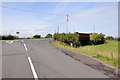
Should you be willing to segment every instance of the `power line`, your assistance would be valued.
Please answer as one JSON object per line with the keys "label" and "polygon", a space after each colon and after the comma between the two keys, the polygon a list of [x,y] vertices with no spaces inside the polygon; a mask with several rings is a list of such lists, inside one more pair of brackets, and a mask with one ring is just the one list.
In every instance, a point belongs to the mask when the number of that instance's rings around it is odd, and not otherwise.
{"label": "power line", "polygon": [[61,14],[53,13],[48,13],[44,12],[34,11],[25,10],[16,8],[4,6],[0,6],[0,7],[13,10],[25,12],[37,13],[41,14],[52,15],[65,16],[67,16],[65,14]]}

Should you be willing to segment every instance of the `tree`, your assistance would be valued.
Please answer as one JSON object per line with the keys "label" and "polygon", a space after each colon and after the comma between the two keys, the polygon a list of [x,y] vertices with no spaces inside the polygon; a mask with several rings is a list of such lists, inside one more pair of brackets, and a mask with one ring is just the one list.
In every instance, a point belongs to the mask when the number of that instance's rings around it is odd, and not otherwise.
{"label": "tree", "polygon": [[3,40],[10,40],[19,39],[19,37],[9,34],[10,35],[2,35],[1,38]]}
{"label": "tree", "polygon": [[113,36],[108,36],[107,35],[106,40],[114,40]]}
{"label": "tree", "polygon": [[96,45],[99,44],[103,44],[105,41],[104,35],[105,37],[105,35],[101,33],[100,34],[94,33],[90,35],[90,39],[92,43]]}
{"label": "tree", "polygon": [[32,37],[34,38],[41,38],[41,35],[37,35],[37,34]]}
{"label": "tree", "polygon": [[52,38],[52,34],[47,34],[45,38]]}
{"label": "tree", "polygon": [[61,34],[57,33],[56,32],[53,36],[53,39],[59,41],[60,39]]}
{"label": "tree", "polygon": [[7,38],[7,40],[13,40],[17,38],[17,37],[12,35],[8,35]]}

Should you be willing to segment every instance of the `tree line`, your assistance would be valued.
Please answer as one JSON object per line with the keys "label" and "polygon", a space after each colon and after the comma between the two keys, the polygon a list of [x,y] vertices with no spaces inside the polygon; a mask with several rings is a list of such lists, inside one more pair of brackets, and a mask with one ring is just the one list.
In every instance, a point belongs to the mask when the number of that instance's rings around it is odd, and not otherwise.
{"label": "tree line", "polygon": [[[24,38],[20,38],[17,36],[15,36],[10,34],[8,35],[0,35],[0,40],[9,40],[22,39],[38,39],[42,38],[40,34],[39,36],[38,34],[31,36],[33,37]],[[52,38],[52,34],[48,33],[50,34],[48,34],[43,38]]]}
{"label": "tree line", "polygon": [[[50,34],[48,34],[43,38],[52,38],[53,37],[54,40],[58,40],[59,41],[64,42],[70,45],[72,41],[73,42],[74,40],[74,45],[77,46],[81,45],[80,44],[80,42],[79,44],[80,40],[79,37],[80,39],[79,35],[72,33],[67,34],[63,33],[56,33],[52,36],[52,34],[48,33]],[[90,37],[91,40],[93,44],[99,44],[100,42],[100,44],[106,40],[113,40],[115,39],[111,36],[107,36],[106,38],[102,36],[106,36],[105,35],[100,33],[101,34],[93,33],[95,34],[91,34]],[[8,35],[0,35],[0,40],[10,40],[21,39],[17,36],[15,36],[10,34]],[[35,34],[37,35],[33,35],[33,37],[29,37],[25,39],[38,39],[42,38],[41,35]],[[120,37],[116,40],[120,41]]]}
{"label": "tree line", "polygon": [[[35,35],[31,38],[38,38],[38,39],[43,37],[40,36],[42,35],[35,34],[37,35]],[[50,34],[48,34],[43,38],[52,38],[52,34],[48,33]]]}
{"label": "tree line", "polygon": [[11,40],[20,39],[18,38],[20,37],[16,36],[10,34],[8,35],[3,35],[1,36],[0,34],[0,40]]}

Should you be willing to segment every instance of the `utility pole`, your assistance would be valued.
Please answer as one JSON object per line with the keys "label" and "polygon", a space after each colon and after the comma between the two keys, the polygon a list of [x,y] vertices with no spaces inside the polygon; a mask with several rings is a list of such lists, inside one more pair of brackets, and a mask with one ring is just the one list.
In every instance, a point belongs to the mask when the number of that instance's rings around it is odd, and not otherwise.
{"label": "utility pole", "polygon": [[55,32],[56,34],[56,30],[55,28]]}
{"label": "utility pole", "polygon": [[67,24],[66,29],[66,33],[68,33],[68,13],[67,15]]}
{"label": "utility pole", "polygon": [[57,33],[59,33],[59,27],[58,25],[58,29]]}
{"label": "utility pole", "polygon": [[93,27],[93,33],[95,33],[95,24]]}
{"label": "utility pole", "polygon": [[74,25],[74,34],[76,31],[76,27]]}

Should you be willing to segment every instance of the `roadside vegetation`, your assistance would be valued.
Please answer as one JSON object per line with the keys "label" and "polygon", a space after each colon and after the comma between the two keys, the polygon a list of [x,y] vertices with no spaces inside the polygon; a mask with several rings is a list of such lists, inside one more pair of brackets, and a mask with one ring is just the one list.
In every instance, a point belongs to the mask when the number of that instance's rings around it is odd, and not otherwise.
{"label": "roadside vegetation", "polygon": [[52,34],[48,33],[50,34],[47,34],[45,38],[52,38]]}
{"label": "roadside vegetation", "polygon": [[113,40],[115,39],[111,36],[107,36],[106,39],[107,40]]}
{"label": "roadside vegetation", "polygon": [[118,41],[113,40],[109,40],[105,41],[105,44],[97,45],[92,45],[82,46],[78,48],[72,47],[71,46],[59,41],[54,41],[56,40],[53,41],[55,45],[69,49],[75,51],[89,55],[101,60],[117,68],[118,68]]}
{"label": "roadside vegetation", "polygon": [[67,34],[63,33],[61,34],[55,33],[53,37],[54,40],[62,42],[68,44],[66,45],[71,45],[71,43],[73,47],[79,47],[81,45],[80,42],[80,38],[78,34],[73,34],[69,33]]}
{"label": "roadside vegetation", "polygon": [[48,34],[44,37],[41,37],[41,35],[36,34],[31,37],[21,38],[20,37],[9,34],[10,35],[0,35],[0,40],[22,40],[35,39],[39,39],[52,38],[52,34],[48,33],[50,34]]}
{"label": "roadside vegetation", "polygon": [[37,35],[37,34],[32,37],[35,39],[40,39],[41,37],[41,35]]}
{"label": "roadside vegetation", "polygon": [[[82,46],[83,42],[82,42],[79,34],[75,33],[67,33],[69,34],[61,33],[55,33],[53,37],[54,40],[59,41],[65,43],[74,47],[77,47]],[[90,38],[89,44],[97,45],[100,44],[104,44],[105,40],[105,36],[104,38],[105,35],[101,33],[99,34],[95,33],[91,33]]]}
{"label": "roadside vegetation", "polygon": [[[79,37],[78,39],[77,35],[75,38],[75,35],[73,39],[72,36],[67,37],[63,36],[61,37],[67,38],[69,42],[70,40],[71,42],[67,44],[64,40],[65,39],[60,38],[60,34],[58,38],[58,34],[57,37],[55,33],[54,38],[54,40],[53,41],[55,45],[69,49],[75,51],[89,55],[94,57],[95,58],[99,59],[117,68],[120,68],[120,64],[119,65],[118,67],[118,50],[119,50],[118,47],[118,42],[120,42],[120,41],[117,40],[113,40],[113,37],[109,36],[108,35],[107,39],[104,37],[105,35],[101,33],[100,34],[94,33],[90,35],[90,39],[92,43],[92,45],[87,45],[83,46],[81,45],[78,47],[74,46],[76,47],[70,45],[70,43],[73,43],[72,40],[75,41],[75,40],[79,41],[78,43],[75,44],[80,44]],[[63,35],[62,33],[61,35]],[[62,40],[64,41],[61,41]],[[120,63],[120,60],[119,62]]]}
{"label": "roadside vegetation", "polygon": [[19,39],[19,37],[9,34],[10,35],[4,35],[0,36],[0,40],[12,40]]}
{"label": "roadside vegetation", "polygon": [[92,44],[96,45],[100,44],[104,44],[105,40],[105,36],[104,38],[105,35],[101,33],[100,34],[94,33],[93,32],[90,36],[90,40],[92,43]]}

